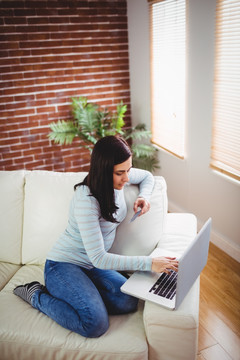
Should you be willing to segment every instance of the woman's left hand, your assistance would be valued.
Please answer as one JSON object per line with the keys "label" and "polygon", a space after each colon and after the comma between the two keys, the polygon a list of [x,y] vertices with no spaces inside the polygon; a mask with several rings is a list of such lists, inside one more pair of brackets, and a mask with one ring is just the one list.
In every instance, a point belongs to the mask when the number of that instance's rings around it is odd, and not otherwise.
{"label": "woman's left hand", "polygon": [[149,211],[150,207],[150,203],[145,199],[141,197],[138,197],[134,203],[134,205],[133,209],[135,213],[137,212],[139,207],[141,208],[141,212],[139,216],[140,216],[144,214]]}

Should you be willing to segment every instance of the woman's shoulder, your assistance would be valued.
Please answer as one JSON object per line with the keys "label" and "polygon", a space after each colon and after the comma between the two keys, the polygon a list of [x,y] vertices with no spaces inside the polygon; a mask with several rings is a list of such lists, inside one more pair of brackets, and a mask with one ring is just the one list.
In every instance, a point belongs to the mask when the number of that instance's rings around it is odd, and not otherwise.
{"label": "woman's shoulder", "polygon": [[79,203],[79,202],[85,207],[91,207],[98,208],[99,206],[97,199],[93,196],[91,194],[89,187],[86,185],[81,185],[77,187],[74,193],[74,196],[75,202]]}
{"label": "woman's shoulder", "polygon": [[77,186],[77,187],[75,191],[75,194],[78,196],[89,196],[90,194],[90,190],[88,186],[86,185],[81,185]]}

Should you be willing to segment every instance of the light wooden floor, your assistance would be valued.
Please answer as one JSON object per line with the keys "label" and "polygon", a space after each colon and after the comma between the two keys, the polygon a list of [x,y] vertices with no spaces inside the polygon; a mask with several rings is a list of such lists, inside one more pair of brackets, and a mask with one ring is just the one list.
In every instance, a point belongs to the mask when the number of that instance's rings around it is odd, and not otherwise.
{"label": "light wooden floor", "polygon": [[208,262],[201,275],[200,306],[199,333],[198,360],[240,360],[240,264],[212,244],[210,244]]}

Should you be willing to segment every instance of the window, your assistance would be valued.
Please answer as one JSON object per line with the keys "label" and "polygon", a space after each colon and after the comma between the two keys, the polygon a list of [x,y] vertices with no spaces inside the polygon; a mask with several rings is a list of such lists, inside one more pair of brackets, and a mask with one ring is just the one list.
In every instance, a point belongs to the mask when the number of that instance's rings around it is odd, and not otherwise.
{"label": "window", "polygon": [[152,135],[152,142],[181,158],[184,158],[185,138],[185,100],[186,92],[185,88],[186,38],[186,7],[185,0],[163,0],[159,1],[149,1],[150,18],[151,54],[151,113]]}
{"label": "window", "polygon": [[240,180],[240,4],[239,0],[217,0],[216,17],[216,39],[215,62],[214,95],[213,125],[212,140],[211,163],[211,167]]}

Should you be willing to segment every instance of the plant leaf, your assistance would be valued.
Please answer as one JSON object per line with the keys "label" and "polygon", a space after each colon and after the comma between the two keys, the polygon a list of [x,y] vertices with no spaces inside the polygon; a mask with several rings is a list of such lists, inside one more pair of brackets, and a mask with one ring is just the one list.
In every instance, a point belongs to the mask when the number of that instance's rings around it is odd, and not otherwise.
{"label": "plant leaf", "polygon": [[62,144],[60,145],[67,144],[65,145],[71,144],[74,138],[77,134],[77,129],[74,122],[70,121],[59,120],[58,122],[53,122],[49,125],[52,131],[48,134],[48,137],[56,143]]}
{"label": "plant leaf", "polygon": [[87,102],[87,98],[81,97],[79,98],[72,98],[72,111],[74,119],[76,120],[80,128],[81,132],[93,135],[98,127],[98,106],[97,104],[89,103]]}
{"label": "plant leaf", "polygon": [[94,144],[101,138],[108,135],[114,135],[119,134],[127,140],[130,139],[135,141],[131,147],[133,155],[133,162],[134,166],[151,171],[158,167],[158,160],[156,156],[157,148],[150,144],[141,143],[143,139],[149,139],[152,133],[148,131],[145,124],[138,124],[137,126],[123,129],[124,124],[124,117],[127,110],[127,105],[123,105],[123,101],[118,105],[114,114],[106,109],[101,110],[98,104],[89,103],[87,97],[72,97],[72,111],[73,119],[68,121],[61,120],[51,123],[50,126],[51,131],[48,135],[49,139],[54,140],[55,143],[64,144],[71,144],[75,136],[77,136],[83,140],[85,144],[79,144],[91,152]]}
{"label": "plant leaf", "polygon": [[125,139],[127,140],[131,138],[132,140],[136,140],[149,139],[151,136],[151,131],[147,130],[145,124],[138,124],[137,126],[130,128],[125,131]]}
{"label": "plant leaf", "polygon": [[127,111],[127,105],[123,105],[122,101],[117,107],[116,114],[113,115],[112,113],[110,126],[113,131],[112,133],[115,135],[116,134],[121,134],[122,132],[122,128],[125,124],[124,119],[125,112]]}
{"label": "plant leaf", "polygon": [[158,169],[160,168],[158,159],[154,156],[146,157],[148,156],[141,157],[137,157],[133,155],[133,165],[134,167],[144,169],[149,171],[152,172],[156,169]]}
{"label": "plant leaf", "polygon": [[148,157],[152,156],[156,153],[157,149],[152,145],[149,145],[140,143],[138,144],[132,144],[131,148],[133,153],[136,157],[141,157],[145,156]]}
{"label": "plant leaf", "polygon": [[124,125],[125,125],[124,118],[125,114],[127,110],[127,105],[123,105],[123,104],[122,100],[121,102],[118,106],[117,104],[117,117],[116,128],[117,130],[121,130]]}

